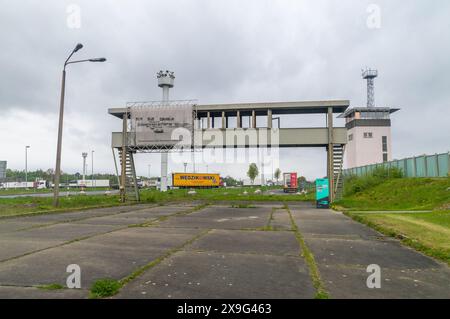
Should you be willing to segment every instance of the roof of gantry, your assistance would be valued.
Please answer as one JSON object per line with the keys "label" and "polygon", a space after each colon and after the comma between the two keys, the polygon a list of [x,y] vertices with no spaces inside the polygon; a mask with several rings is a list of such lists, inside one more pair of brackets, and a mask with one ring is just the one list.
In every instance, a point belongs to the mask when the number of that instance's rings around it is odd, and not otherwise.
{"label": "roof of gantry", "polygon": [[[201,105],[194,105],[194,109],[198,112],[202,113],[205,112],[234,112],[238,110],[244,112],[248,112],[254,110],[257,112],[272,110],[272,114],[324,114],[328,112],[328,108],[332,107],[334,113],[342,113],[346,111],[350,104],[350,100],[330,100],[328,101],[307,101],[285,102],[274,102],[252,103],[213,104]],[[121,119],[126,111],[126,107],[120,108],[109,108],[108,113]]]}
{"label": "roof of gantry", "polygon": [[339,116],[337,117],[340,118],[344,118],[349,116],[356,112],[388,112],[391,114],[401,110],[398,108],[378,107],[356,107],[354,108],[348,109]]}

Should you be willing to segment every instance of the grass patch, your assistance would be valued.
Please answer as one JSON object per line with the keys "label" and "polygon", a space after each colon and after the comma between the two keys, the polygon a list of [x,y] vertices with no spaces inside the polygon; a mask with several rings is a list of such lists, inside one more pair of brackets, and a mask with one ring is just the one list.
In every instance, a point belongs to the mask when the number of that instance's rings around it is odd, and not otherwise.
{"label": "grass patch", "polygon": [[313,254],[310,250],[305,241],[297,226],[289,208],[285,203],[285,207],[289,215],[294,233],[295,231],[296,238],[301,248],[303,253],[303,257],[304,257],[309,269],[311,279],[316,290],[315,299],[329,299],[329,295],[325,288],[320,276],[320,273]]}
{"label": "grass patch", "polygon": [[345,214],[355,220],[369,226],[386,235],[400,239],[402,243],[450,265],[450,211],[437,211],[429,213],[391,214],[368,214],[348,212]]}
{"label": "grass patch", "polygon": [[50,285],[46,285],[38,286],[37,288],[45,290],[60,290],[65,288],[65,287],[59,284],[48,284]]}
{"label": "grass patch", "polygon": [[63,197],[60,198],[60,207],[57,208],[53,207],[53,198],[32,197],[8,198],[0,198],[0,218],[5,217],[9,217],[23,215],[31,215],[47,213],[54,213],[73,210],[92,208],[106,207],[122,205],[119,201],[119,197],[115,195],[108,196],[104,195],[84,195],[80,196]]}
{"label": "grass patch", "polygon": [[[157,190],[141,190],[141,203],[156,203],[161,205],[166,203],[189,202],[196,200],[206,202],[218,202],[222,201],[227,202],[234,201],[238,202],[279,201],[305,201],[309,200],[307,195],[293,195],[289,196],[281,195],[266,195],[263,193],[271,188],[262,187],[263,194],[254,194],[254,188],[247,187],[244,188],[199,189],[195,195],[188,194],[188,190],[182,189],[174,189],[167,192],[160,192]],[[120,203],[118,195],[77,195],[68,197],[64,196],[60,198],[60,207],[55,209],[52,205],[53,198],[34,197],[6,198],[0,198],[0,218],[24,215],[51,213],[73,210],[136,204],[128,202],[124,204]],[[243,195],[244,191],[248,191],[249,195]],[[241,205],[246,205],[251,206],[248,202]]]}
{"label": "grass patch", "polygon": [[122,286],[120,282],[116,280],[110,279],[101,279],[94,282],[90,290],[90,298],[94,299],[108,297],[115,295],[119,290]]}
{"label": "grass patch", "polygon": [[[36,189],[32,188],[26,189],[21,188],[13,189],[15,188],[11,188],[9,189],[0,189],[0,196],[15,195],[25,195],[46,194],[55,192],[53,191],[55,190],[49,188],[47,189]],[[108,187],[95,187],[93,188],[88,188],[87,187],[86,192],[95,191],[105,191],[112,190]],[[78,188],[72,188],[68,191],[72,193],[81,191],[82,190]],[[60,192],[67,192],[67,188],[62,188],[61,187]]]}
{"label": "grass patch", "polygon": [[382,211],[409,210],[423,210],[444,209],[449,207],[450,201],[450,178],[398,178],[394,179],[386,179],[378,184],[368,186],[362,190],[357,192],[347,191],[343,199],[334,203],[334,207],[340,206],[347,210],[356,210],[363,211],[378,210]]}

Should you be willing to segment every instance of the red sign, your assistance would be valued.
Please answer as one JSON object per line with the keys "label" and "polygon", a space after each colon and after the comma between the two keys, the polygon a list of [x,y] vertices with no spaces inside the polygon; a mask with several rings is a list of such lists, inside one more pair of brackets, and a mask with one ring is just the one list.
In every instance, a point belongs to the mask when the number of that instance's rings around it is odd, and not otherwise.
{"label": "red sign", "polygon": [[298,187],[297,178],[297,173],[291,173],[290,180],[291,188],[296,188]]}

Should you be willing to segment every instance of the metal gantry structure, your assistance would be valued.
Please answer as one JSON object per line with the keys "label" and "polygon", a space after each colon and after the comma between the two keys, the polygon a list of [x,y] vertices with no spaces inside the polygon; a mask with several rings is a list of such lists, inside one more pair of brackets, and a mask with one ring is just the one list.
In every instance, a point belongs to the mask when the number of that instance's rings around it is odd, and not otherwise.
{"label": "metal gantry structure", "polygon": [[[240,148],[279,147],[283,148],[294,147],[324,147],[327,152],[327,176],[330,182],[331,201],[338,196],[342,185],[342,175],[344,148],[347,142],[347,131],[345,127],[335,127],[333,121],[334,114],[342,114],[349,106],[349,100],[339,100],[335,101],[309,101],[256,103],[214,104],[205,105],[195,104],[191,101],[184,101],[185,105],[192,108],[193,116],[193,137],[192,144],[185,146],[179,144],[169,145],[149,143],[145,145],[136,142],[136,132],[133,125],[129,125],[131,113],[134,107],[145,107],[150,108],[168,103],[177,103],[172,101],[128,103],[126,107],[108,109],[109,114],[122,119],[122,132],[112,132],[112,148],[119,151],[121,169],[120,176],[121,200],[139,200],[139,193],[136,181],[136,172],[133,158],[133,154],[140,153],[166,153],[174,151],[201,151],[207,148]],[[327,120],[327,127],[295,128],[272,128],[273,115],[289,115],[291,114],[324,114]],[[275,146],[272,140],[249,142],[247,138],[253,131],[257,136],[261,133],[276,131],[278,138]],[[257,126],[256,116],[265,116],[268,124],[261,126]],[[242,116],[249,116],[250,126],[243,129]],[[234,128],[230,124],[229,117],[235,117],[237,124]],[[215,127],[215,120],[218,116],[221,120],[221,127]],[[227,132],[237,138],[230,139],[226,138]],[[214,143],[211,145],[211,136],[214,136]],[[162,171],[168,168],[162,167]]]}

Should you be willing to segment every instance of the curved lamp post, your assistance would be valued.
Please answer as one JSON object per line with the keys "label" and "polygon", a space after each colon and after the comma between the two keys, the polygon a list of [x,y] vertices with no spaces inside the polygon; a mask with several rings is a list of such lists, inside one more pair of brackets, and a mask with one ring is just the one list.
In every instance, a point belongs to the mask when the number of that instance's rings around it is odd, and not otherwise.
{"label": "curved lamp post", "polygon": [[63,121],[64,109],[65,87],[66,69],[67,65],[72,64],[86,62],[104,62],[107,60],[104,58],[97,58],[81,60],[74,61],[70,61],[72,55],[84,47],[80,42],[72,51],[66,60],[64,64],[62,75],[61,97],[60,102],[59,127],[58,125],[58,138],[57,147],[56,164],[54,182],[54,193],[53,206],[58,207],[59,205],[59,194],[60,174],[62,141]]}

